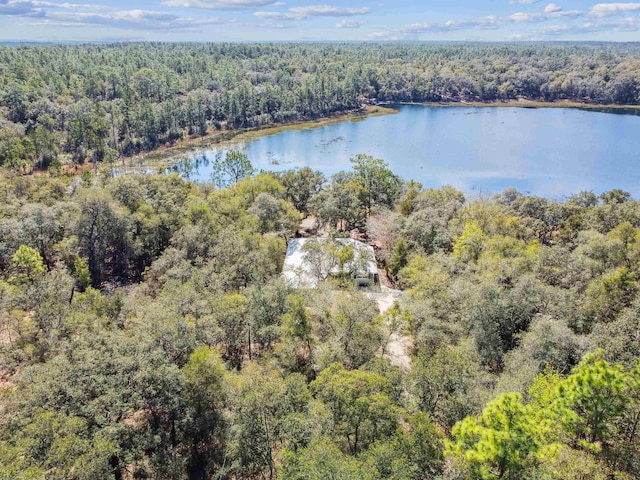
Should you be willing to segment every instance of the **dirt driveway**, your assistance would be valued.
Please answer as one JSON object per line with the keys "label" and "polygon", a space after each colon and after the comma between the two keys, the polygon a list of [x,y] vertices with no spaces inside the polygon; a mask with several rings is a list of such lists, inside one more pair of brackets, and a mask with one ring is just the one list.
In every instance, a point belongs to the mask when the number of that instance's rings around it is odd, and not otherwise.
{"label": "dirt driveway", "polygon": [[[384,356],[390,360],[392,364],[399,367],[407,374],[411,368],[411,359],[410,354],[413,342],[411,337],[405,335],[400,332],[392,332],[390,336],[385,349]],[[380,292],[367,294],[377,302],[380,312],[383,313],[390,309],[399,298],[401,298],[403,293],[401,291],[382,286]]]}

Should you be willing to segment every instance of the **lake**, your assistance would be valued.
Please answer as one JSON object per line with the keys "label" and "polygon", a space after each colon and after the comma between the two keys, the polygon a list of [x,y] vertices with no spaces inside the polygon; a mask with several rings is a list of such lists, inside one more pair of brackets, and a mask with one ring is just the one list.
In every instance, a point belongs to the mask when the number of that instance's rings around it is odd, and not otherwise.
{"label": "lake", "polygon": [[[438,107],[414,105],[401,105],[397,114],[372,117],[357,121],[346,121],[303,130],[287,130],[271,135],[261,136],[247,143],[232,147],[244,151],[257,169],[278,171],[308,166],[329,175],[351,168],[349,159],[358,153],[370,154],[387,162],[393,172],[405,179],[419,181],[426,187],[453,185],[468,194],[495,193],[512,186],[523,192],[555,198],[582,190],[591,190],[597,193],[620,187],[638,198],[640,191],[640,115],[605,113],[568,108],[468,107]],[[190,153],[196,167],[188,177],[194,180],[210,180],[211,170],[210,162],[221,148]]]}

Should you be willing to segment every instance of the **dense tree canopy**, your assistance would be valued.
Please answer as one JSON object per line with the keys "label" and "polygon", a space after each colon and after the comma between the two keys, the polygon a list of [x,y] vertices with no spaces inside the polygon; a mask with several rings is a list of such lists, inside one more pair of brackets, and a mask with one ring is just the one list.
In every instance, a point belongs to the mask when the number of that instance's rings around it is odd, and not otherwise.
{"label": "dense tree canopy", "polygon": [[[361,155],[354,158],[353,169],[327,178],[309,169],[279,173],[243,171],[218,188],[211,183],[192,183],[175,174],[102,176],[21,175],[6,170],[0,178],[4,201],[0,206],[0,480],[11,479],[322,479],[326,478],[420,480],[639,478],[640,474],[640,285],[640,203],[619,189],[599,196],[587,191],[556,201],[508,190],[491,197],[468,198],[452,187],[429,189],[395,177],[383,160]],[[312,212],[325,231],[325,240],[307,242],[306,260],[317,269],[318,288],[293,290],[280,275],[287,246],[302,217]],[[354,233],[375,245],[378,265],[404,293],[392,292],[396,303],[381,315],[378,303],[389,292],[357,290],[349,276],[360,268],[353,248],[337,240]],[[152,72],[136,76],[136,89],[163,99]],[[393,361],[399,335],[406,340],[407,363]],[[249,158],[231,156],[241,166]],[[338,266],[347,274],[329,275]]]}

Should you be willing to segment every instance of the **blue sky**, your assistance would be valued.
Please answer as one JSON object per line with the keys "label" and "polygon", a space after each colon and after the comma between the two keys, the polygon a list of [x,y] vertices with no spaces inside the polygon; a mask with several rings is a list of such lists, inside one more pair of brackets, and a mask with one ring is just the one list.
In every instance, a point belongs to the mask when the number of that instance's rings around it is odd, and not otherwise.
{"label": "blue sky", "polygon": [[171,41],[378,41],[386,40],[465,41],[561,40],[583,40],[640,41],[640,3],[599,3],[592,1],[566,0],[543,1],[539,0],[332,0],[220,0],[0,0],[0,40],[59,41],[77,40],[84,41],[152,40]]}

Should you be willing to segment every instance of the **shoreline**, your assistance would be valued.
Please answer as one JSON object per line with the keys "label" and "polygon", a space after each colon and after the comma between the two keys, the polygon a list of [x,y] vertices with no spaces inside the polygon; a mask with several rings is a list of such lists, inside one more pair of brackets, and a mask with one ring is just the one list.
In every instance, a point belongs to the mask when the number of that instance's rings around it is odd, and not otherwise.
{"label": "shoreline", "polygon": [[553,102],[536,101],[520,99],[516,100],[481,102],[457,102],[453,101],[431,102],[395,102],[376,105],[368,105],[363,109],[342,113],[338,113],[312,120],[305,120],[282,124],[212,132],[202,137],[196,137],[183,139],[168,147],[159,147],[151,151],[137,154],[133,156],[123,158],[122,169],[126,170],[164,168],[175,165],[175,162],[167,162],[168,159],[200,149],[221,145],[248,142],[263,136],[273,135],[288,130],[303,130],[348,121],[361,121],[371,117],[398,113],[396,106],[409,105],[417,105],[429,107],[455,108],[466,107],[483,108],[566,108],[605,113],[626,112],[633,114],[640,115],[640,105],[596,104],[584,103],[564,100]]}
{"label": "shoreline", "polygon": [[403,102],[391,104],[392,105],[420,105],[432,107],[500,107],[523,108],[568,108],[606,112],[607,111],[633,111],[640,115],[640,105],[599,104],[585,103],[563,100],[552,102],[525,100],[520,100],[493,101],[487,102],[456,102],[452,101],[434,102]]}
{"label": "shoreline", "polygon": [[197,149],[209,148],[218,145],[248,142],[263,136],[273,135],[288,130],[300,130],[325,126],[346,121],[361,121],[371,117],[398,113],[396,106],[409,105],[417,105],[429,107],[455,108],[466,107],[479,108],[483,107],[500,108],[508,107],[513,108],[568,108],[605,113],[625,112],[640,115],[640,105],[590,104],[563,100],[555,102],[545,102],[520,99],[516,100],[481,102],[456,102],[452,101],[434,102],[400,102],[369,105],[360,110],[334,114],[328,117],[324,117],[314,120],[305,120],[291,123],[217,132],[213,132],[203,137],[186,138],[169,147],[159,147],[152,151],[135,155],[123,159],[122,170],[153,169],[166,168],[175,165],[177,161],[167,162],[182,154],[186,154]]}
{"label": "shoreline", "polygon": [[[141,153],[121,159],[121,165],[115,167],[116,170],[133,171],[140,169],[144,170],[166,168],[176,164],[176,162],[167,160],[199,149],[205,149],[210,147],[251,141],[262,136],[267,136],[290,130],[304,130],[349,121],[362,121],[368,118],[398,113],[400,111],[389,105],[368,105],[361,109],[342,113],[338,113],[312,120],[304,120],[282,124],[276,124],[232,130],[215,131],[201,137],[185,138],[170,146],[162,146],[150,151]],[[99,166],[100,171],[111,167],[101,164]]]}
{"label": "shoreline", "polygon": [[[515,100],[480,102],[449,101],[433,102],[393,102],[369,105],[356,110],[334,113],[329,116],[280,124],[271,124],[262,126],[209,132],[204,136],[195,136],[183,138],[170,145],[161,146],[149,151],[122,158],[112,166],[101,162],[94,166],[90,162],[76,166],[75,174],[68,171],[64,173],[73,177],[87,170],[96,170],[101,174],[110,174],[114,171],[125,172],[148,172],[167,168],[175,165],[180,161],[178,157],[197,150],[252,141],[259,137],[277,134],[289,130],[305,130],[348,121],[362,121],[368,118],[398,113],[397,106],[414,105],[429,107],[452,108],[468,107],[477,108],[567,108],[604,113],[627,113],[631,115],[640,115],[640,105],[594,104],[564,100],[549,102],[519,99]],[[22,174],[28,176],[41,174],[46,175],[45,171],[33,170]],[[0,175],[4,176],[5,172],[0,171]]]}

